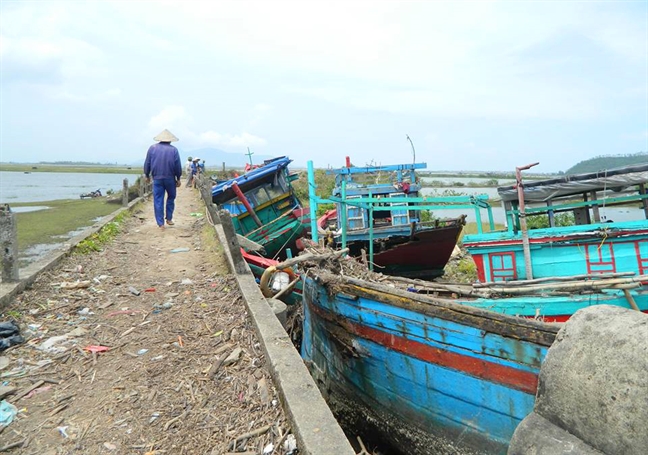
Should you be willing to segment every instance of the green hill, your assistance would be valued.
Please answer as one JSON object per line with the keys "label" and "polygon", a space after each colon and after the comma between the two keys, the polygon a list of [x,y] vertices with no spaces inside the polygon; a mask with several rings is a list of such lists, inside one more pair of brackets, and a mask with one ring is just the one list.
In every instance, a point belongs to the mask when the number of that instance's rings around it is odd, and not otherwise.
{"label": "green hill", "polygon": [[640,152],[634,154],[598,156],[578,163],[570,168],[564,173],[569,174],[576,174],[594,172],[621,167],[640,164],[644,164],[648,163],[648,153],[644,152]]}

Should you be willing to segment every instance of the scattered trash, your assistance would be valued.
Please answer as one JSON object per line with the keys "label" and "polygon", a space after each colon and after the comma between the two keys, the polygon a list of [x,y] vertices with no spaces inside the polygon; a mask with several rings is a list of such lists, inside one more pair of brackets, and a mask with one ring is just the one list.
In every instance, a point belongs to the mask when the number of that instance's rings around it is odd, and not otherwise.
{"label": "scattered trash", "polygon": [[263,451],[263,455],[267,455],[271,454],[274,450],[274,445],[271,443],[264,447]]}
{"label": "scattered trash", "polygon": [[128,289],[131,294],[138,296],[142,293],[141,292],[135,288],[131,286]]}
{"label": "scattered trash", "polygon": [[41,345],[37,347],[38,350],[56,353],[66,352],[67,348],[63,346],[55,346],[66,341],[69,339],[68,335],[62,335],[60,336],[55,336],[51,337],[44,341]]}
{"label": "scattered trash", "polygon": [[68,426],[58,426],[57,429],[61,435],[65,438],[68,438],[69,436],[67,433]]}
{"label": "scattered trash", "polygon": [[8,403],[5,399],[0,402],[0,428],[6,427],[11,423],[18,412],[18,410],[13,404]]}
{"label": "scattered trash", "polygon": [[154,288],[148,288],[143,291],[145,292],[156,292],[156,289]]}
{"label": "scattered trash", "polygon": [[172,308],[173,304],[172,302],[166,302],[163,304],[155,304],[153,307],[153,308],[158,309],[168,309]]}
{"label": "scattered trash", "polygon": [[160,413],[156,412],[155,413],[154,412],[149,420],[149,424],[153,423],[156,420],[160,417]]}
{"label": "scattered trash", "polygon": [[170,253],[177,253],[184,252],[188,252],[191,250],[188,248],[177,248],[170,250]]}
{"label": "scattered trash", "polygon": [[78,327],[65,334],[66,336],[73,337],[79,337],[84,336],[87,332],[87,330],[83,328],[79,327]]}
{"label": "scattered trash", "polygon": [[190,216],[198,217],[202,217],[203,215],[203,213],[199,212],[192,212],[191,211]]}
{"label": "scattered trash", "polygon": [[284,442],[284,446],[283,448],[285,452],[285,455],[294,455],[297,451],[297,443],[295,438],[293,434],[289,434]]}
{"label": "scattered trash", "polygon": [[142,348],[144,349],[140,349],[137,353],[137,355],[143,355],[147,353],[148,351],[148,349]]}
{"label": "scattered trash", "polygon": [[25,340],[20,334],[20,329],[17,325],[12,322],[2,322],[0,325],[0,352],[12,346],[23,343]]}
{"label": "scattered trash", "polygon": [[78,311],[78,314],[82,316],[86,316],[96,314],[89,309],[91,308],[86,307]]}
{"label": "scattered trash", "polygon": [[151,358],[151,361],[158,361],[164,359],[165,357],[164,355],[161,355]]}
{"label": "scattered trash", "polygon": [[112,348],[105,346],[93,345],[89,345],[84,348],[84,350],[94,353],[98,353],[105,352],[109,351]]}
{"label": "scattered trash", "polygon": [[91,286],[91,281],[89,280],[83,280],[85,281],[67,282],[55,283],[52,285],[58,285],[60,289],[76,289],[87,288]]}
{"label": "scattered trash", "polygon": [[183,285],[192,285],[193,283],[193,281],[187,278],[186,278],[181,281],[182,286]]}
{"label": "scattered trash", "polygon": [[240,347],[236,347],[224,361],[223,364],[225,366],[235,363],[238,361],[243,351]]}
{"label": "scattered trash", "polygon": [[52,389],[52,385],[48,386],[39,387],[29,392],[26,396],[24,397],[28,399],[40,393],[46,392]]}

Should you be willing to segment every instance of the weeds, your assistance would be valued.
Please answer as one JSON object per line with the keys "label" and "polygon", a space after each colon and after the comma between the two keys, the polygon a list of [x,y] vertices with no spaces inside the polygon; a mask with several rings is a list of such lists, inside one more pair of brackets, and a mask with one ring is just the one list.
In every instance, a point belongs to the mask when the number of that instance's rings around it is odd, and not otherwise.
{"label": "weeds", "polygon": [[111,222],[107,223],[100,231],[90,236],[79,243],[74,251],[80,254],[87,254],[93,252],[101,251],[103,246],[111,241],[117,236],[121,229],[121,225],[125,219],[126,212],[122,212]]}

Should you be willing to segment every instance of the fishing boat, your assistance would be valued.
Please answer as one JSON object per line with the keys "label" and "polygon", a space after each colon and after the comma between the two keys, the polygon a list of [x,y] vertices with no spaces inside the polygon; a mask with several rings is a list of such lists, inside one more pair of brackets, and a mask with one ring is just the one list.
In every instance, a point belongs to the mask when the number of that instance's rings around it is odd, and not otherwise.
{"label": "fishing boat", "polygon": [[[266,269],[279,260],[286,259],[291,253],[301,249],[300,240],[307,235],[309,226],[308,211],[303,208],[290,183],[298,178],[298,174],[290,172],[288,166],[291,161],[288,157],[279,157],[265,161],[259,166],[248,166],[248,171],[241,175],[227,180],[217,182],[211,189],[212,202],[231,215],[233,226],[243,250],[242,254],[255,276],[260,279]],[[270,286],[277,292],[286,288],[292,277],[287,272],[273,277],[275,282]],[[296,299],[292,295],[290,303]]]}
{"label": "fishing boat", "polygon": [[[343,168],[326,171],[335,176],[335,185],[331,197],[324,199],[311,192],[310,207],[327,202],[335,202],[335,209],[328,211],[318,219],[316,228],[322,237],[326,237],[329,245],[338,248],[348,247],[352,256],[359,257],[369,255],[371,263],[385,274],[430,279],[440,276],[455,247],[465,223],[465,216],[424,221],[421,216],[423,208],[437,210],[451,208],[461,208],[472,209],[477,202],[473,197],[424,198],[420,196],[420,185],[415,170],[427,168],[425,163],[402,164],[379,166],[353,167],[347,157],[347,165]],[[314,180],[308,187],[314,188]]]}
{"label": "fishing boat", "polygon": [[[580,307],[604,303],[648,312],[648,196],[645,191],[648,180],[648,165],[637,165],[605,171],[574,175],[528,183],[522,181],[521,171],[531,166],[517,168],[517,185],[498,188],[507,218],[507,229],[502,231],[490,231],[464,236],[462,242],[474,259],[481,288],[489,287],[501,296],[512,297],[507,299],[484,300],[480,305],[509,313],[535,317],[541,316],[557,321],[564,321]],[[608,219],[605,214],[610,207],[630,206],[636,218],[623,221]],[[545,227],[530,229],[529,222],[543,218]],[[566,218],[568,223],[559,223]]]}
{"label": "fishing boat", "polygon": [[[368,270],[356,275],[345,269],[345,263],[309,270],[305,273],[302,356],[342,424],[363,429],[389,443],[396,452],[411,454],[505,453],[517,424],[533,410],[540,366],[561,324],[578,310],[592,305],[609,304],[647,312],[648,221],[642,220],[604,223],[594,208],[628,203],[637,205],[648,219],[645,185],[648,166],[637,166],[593,175],[574,176],[524,185],[522,197],[514,198],[511,191],[519,195],[522,181],[519,172],[517,186],[500,192],[509,218],[507,231],[495,232],[490,209],[488,232],[483,232],[478,214],[478,233],[465,239],[479,269],[479,282],[467,284],[432,282],[395,276],[373,275]],[[544,207],[524,207],[528,188],[545,188]],[[529,213],[553,216],[548,228],[534,230],[524,226]],[[576,210],[577,225],[563,228],[556,221],[555,214]],[[370,197],[348,202],[341,198],[335,201],[344,204],[376,204]],[[586,193],[582,201],[575,201],[573,196]]]}
{"label": "fishing boat", "polygon": [[389,445],[394,452],[408,455],[475,453],[504,454],[515,428],[533,410],[540,366],[559,328],[557,324],[516,317],[412,292],[408,285],[353,278],[352,272],[329,269],[309,269],[304,284],[304,315],[302,357],[333,411],[342,424]]}

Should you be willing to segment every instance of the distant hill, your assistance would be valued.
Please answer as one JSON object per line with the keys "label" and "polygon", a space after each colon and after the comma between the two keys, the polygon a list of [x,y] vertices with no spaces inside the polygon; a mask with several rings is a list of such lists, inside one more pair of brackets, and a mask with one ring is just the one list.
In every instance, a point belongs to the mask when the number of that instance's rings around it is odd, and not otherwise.
{"label": "distant hill", "polygon": [[[231,153],[215,148],[202,148],[191,150],[180,150],[181,161],[184,165],[188,157],[198,157],[205,161],[206,166],[209,168],[220,167],[224,161],[227,168],[240,168],[250,161],[248,157],[245,153]],[[270,155],[262,155],[253,153],[252,157],[253,163],[257,164],[267,159],[274,158]],[[130,164],[134,166],[141,166],[144,162],[144,158],[136,162]]]}
{"label": "distant hill", "polygon": [[600,156],[583,161],[580,162],[568,169],[565,173],[568,174],[577,174],[602,171],[603,170],[633,165],[648,163],[648,153],[644,152],[633,154]]}

